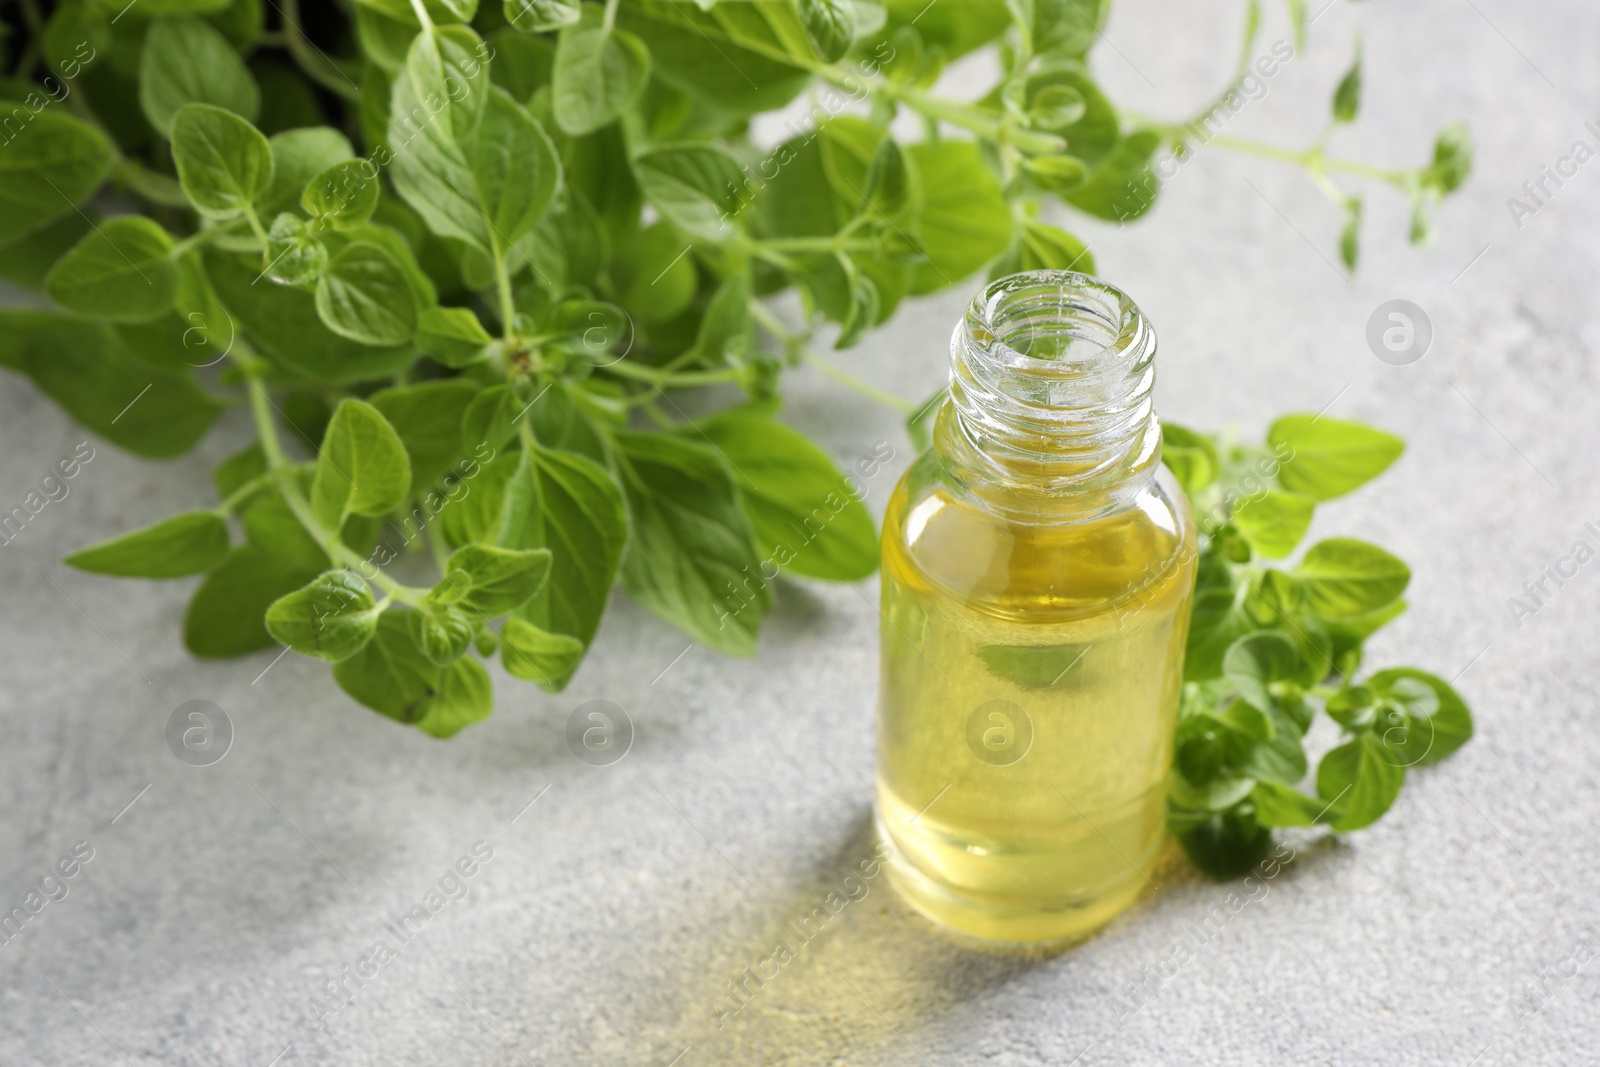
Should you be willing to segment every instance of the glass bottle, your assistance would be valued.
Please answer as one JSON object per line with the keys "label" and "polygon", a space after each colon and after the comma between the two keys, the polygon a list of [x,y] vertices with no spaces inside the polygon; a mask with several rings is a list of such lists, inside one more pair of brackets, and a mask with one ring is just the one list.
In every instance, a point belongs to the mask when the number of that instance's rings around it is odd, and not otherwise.
{"label": "glass bottle", "polygon": [[1061,942],[1089,935],[1132,902],[1146,884],[1162,840],[1166,792],[1195,568],[1195,526],[1183,495],[1160,462],[1160,429],[1152,404],[1156,340],[1150,325],[1126,294],[1095,278],[1071,272],[1035,271],[997,280],[976,297],[954,333],[949,394],[936,415],[932,448],[915,461],[894,491],[883,525],[881,674],[876,803],[878,833],[892,848],[890,877],[907,901],[938,923],[976,937],[1008,942]]}

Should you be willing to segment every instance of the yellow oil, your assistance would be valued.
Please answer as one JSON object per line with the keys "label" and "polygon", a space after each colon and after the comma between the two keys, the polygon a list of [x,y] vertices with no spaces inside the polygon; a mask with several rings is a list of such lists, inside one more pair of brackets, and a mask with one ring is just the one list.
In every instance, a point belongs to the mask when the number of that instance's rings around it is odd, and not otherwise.
{"label": "yellow oil", "polygon": [[1052,942],[1079,939],[1105,924],[1144,890],[1163,837],[1165,797],[1193,578],[1193,529],[1180,494],[1163,476],[1123,511],[1081,521],[1014,521],[956,497],[937,477],[938,460],[930,453],[909,471],[889,504],[884,524],[883,625],[877,792],[878,831],[894,848],[889,875],[906,900],[933,920],[970,936],[1006,942]]}

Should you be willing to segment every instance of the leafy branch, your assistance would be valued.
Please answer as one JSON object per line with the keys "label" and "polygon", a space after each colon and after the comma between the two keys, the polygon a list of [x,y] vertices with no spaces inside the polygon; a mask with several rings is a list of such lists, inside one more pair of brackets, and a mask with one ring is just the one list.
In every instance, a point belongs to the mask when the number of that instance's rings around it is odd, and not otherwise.
{"label": "leafy branch", "polygon": [[[346,7],[180,0],[116,10],[96,0],[61,0],[7,40],[5,94],[19,117],[0,170],[0,277],[47,294],[54,310],[0,310],[0,359],[106,439],[151,459],[190,452],[227,407],[248,407],[257,441],[214,467],[218,506],[177,516],[67,557],[84,570],[146,579],[203,575],[185,618],[185,644],[201,657],[236,656],[280,643],[327,662],[344,691],[374,710],[442,737],[489,715],[493,699],[482,659],[498,654],[508,674],[559,691],[580,667],[616,586],[706,646],[751,655],[779,575],[855,582],[877,567],[877,533],[845,470],[776,416],[784,371],[804,364],[915,419],[929,410],[868,384],[818,343],[851,350],[907,298],[1022,268],[1094,269],[1093,254],[1046,209],[1126,222],[1146,215],[1159,193],[1156,152],[1190,150],[1194,126],[1148,120],[1115,107],[1088,69],[1110,2],[739,0],[687,4],[664,0],[361,0]],[[1471,159],[1463,133],[1449,133],[1423,170],[1388,170],[1333,156],[1326,130],[1303,150],[1211,136],[1206,143],[1302,167],[1348,212],[1353,199],[1333,179],[1377,179],[1429,207],[1461,183]],[[1288,634],[1335,618],[1309,609],[1263,615],[1269,596],[1306,579],[1229,555],[1259,533],[1243,511],[1210,532],[1222,586],[1203,586],[1192,632],[1215,641],[1237,617],[1212,613],[1224,585],[1236,610]],[[1000,57],[1000,78],[977,100],[953,100],[933,87],[951,61],[983,48]],[[751,119],[810,98],[813,114],[773,147],[750,140]],[[1196,678],[1185,709],[1211,714],[1228,693],[1215,678]],[[1354,120],[1359,104],[1359,63],[1335,91],[1335,124]],[[692,388],[730,403],[692,421],[674,394]],[[804,320],[791,328],[766,303],[780,291],[798,292]],[[1304,691],[1343,707],[1356,698],[1321,674]],[[887,133],[897,115],[919,116],[926,136],[910,142]],[[1221,789],[1193,812],[1240,820]],[[126,215],[99,194],[111,184],[141,207]],[[1249,76],[1251,28],[1233,86]],[[431,559],[438,579],[412,584]]]}

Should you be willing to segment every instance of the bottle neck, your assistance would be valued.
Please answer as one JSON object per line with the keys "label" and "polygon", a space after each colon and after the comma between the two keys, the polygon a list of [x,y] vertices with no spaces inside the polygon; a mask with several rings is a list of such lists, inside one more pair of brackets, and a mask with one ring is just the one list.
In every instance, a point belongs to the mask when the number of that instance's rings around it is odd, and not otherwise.
{"label": "bottle neck", "polygon": [[1160,460],[1160,430],[1153,406],[1155,334],[1146,318],[1123,292],[1089,276],[1065,271],[1032,271],[992,282],[972,303],[953,335],[949,396],[938,413],[933,443],[956,490],[985,507],[1020,521],[1073,521],[1126,508],[1153,480]]}

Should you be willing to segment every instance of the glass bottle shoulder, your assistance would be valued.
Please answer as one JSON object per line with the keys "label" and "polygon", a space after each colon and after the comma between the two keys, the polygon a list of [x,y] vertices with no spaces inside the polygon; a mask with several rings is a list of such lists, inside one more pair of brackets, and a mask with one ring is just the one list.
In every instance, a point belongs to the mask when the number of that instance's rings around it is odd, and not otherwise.
{"label": "glass bottle shoulder", "polygon": [[913,590],[959,598],[973,609],[1000,616],[1063,620],[1113,610],[1134,600],[1150,605],[1171,598],[1175,604],[1187,596],[1193,580],[1196,533],[1187,503],[1169,472],[1160,467],[1156,478],[1113,512],[1066,522],[1043,515],[1033,522],[1004,516],[959,494],[945,478],[943,464],[935,451],[921,455],[903,476],[889,502],[883,524],[885,577]]}

